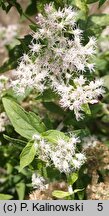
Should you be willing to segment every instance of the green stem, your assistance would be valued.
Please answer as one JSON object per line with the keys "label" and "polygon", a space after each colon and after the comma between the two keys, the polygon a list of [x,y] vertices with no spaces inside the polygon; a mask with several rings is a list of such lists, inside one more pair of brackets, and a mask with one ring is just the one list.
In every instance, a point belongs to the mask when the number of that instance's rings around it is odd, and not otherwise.
{"label": "green stem", "polygon": [[36,25],[36,23],[23,12],[22,15],[33,24]]}

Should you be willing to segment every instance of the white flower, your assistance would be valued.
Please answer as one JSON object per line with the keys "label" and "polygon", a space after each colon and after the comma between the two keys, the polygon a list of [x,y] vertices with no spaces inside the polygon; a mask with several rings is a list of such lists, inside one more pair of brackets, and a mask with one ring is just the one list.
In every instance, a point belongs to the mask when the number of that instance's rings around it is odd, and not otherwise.
{"label": "white flower", "polygon": [[[53,164],[60,172],[64,172],[64,173],[68,174],[76,169],[80,168],[80,167],[85,161],[85,156],[81,153],[76,153],[76,145],[79,141],[79,139],[73,135],[67,140],[63,140],[65,139],[59,138],[58,137],[57,142],[56,144],[50,143],[47,140],[43,138],[41,138],[38,144],[38,148],[37,153],[38,151],[39,158],[47,163],[47,165]],[[76,166],[73,161],[75,161],[75,157],[76,159],[76,160],[79,164],[79,166]],[[34,142],[34,146],[37,141],[36,139]]]}
{"label": "white flower", "polygon": [[35,188],[42,190],[46,188],[45,183],[45,179],[43,177],[38,175],[39,174],[33,173],[32,178],[32,186]]}
{"label": "white flower", "polygon": [[75,159],[72,160],[73,164],[73,165],[75,169],[79,169],[81,166],[81,162],[79,160]]}
{"label": "white flower", "polygon": [[73,193],[72,185],[69,185],[68,187],[68,191],[70,194],[74,194]]}
{"label": "white flower", "polygon": [[33,44],[28,47],[30,47],[32,52],[34,53],[38,53],[39,52],[41,48],[41,44],[37,44],[31,43]]}
{"label": "white flower", "polygon": [[[86,73],[86,69],[90,72],[94,71],[94,65],[91,61],[93,54],[95,54],[95,45],[96,43],[95,38],[91,37],[86,45],[82,45],[82,32],[78,27],[77,29],[76,23],[78,12],[76,12],[70,7],[66,7],[61,10],[56,11],[53,4],[45,5],[45,16],[39,13],[36,19],[39,26],[37,32],[32,32],[32,40],[29,46],[30,50],[28,54],[24,54],[20,62],[16,72],[16,80],[11,83],[15,91],[19,94],[24,94],[26,89],[34,89],[38,92],[42,93],[44,90],[49,88],[58,93],[60,97],[60,105],[64,108],[73,110],[77,120],[84,117],[81,112],[83,109],[83,105],[89,103],[94,103],[98,101],[98,96],[103,93],[102,82],[101,80],[89,81],[80,73]],[[64,36],[66,32],[69,36]],[[73,83],[69,84],[72,79]]]}
{"label": "white flower", "polygon": [[1,41],[0,47],[7,45],[11,45],[9,44],[12,43],[15,39],[16,37],[17,39],[18,31],[18,25],[8,25],[7,27],[3,26],[0,26],[0,43]]}
{"label": "white flower", "polygon": [[82,143],[83,150],[85,150],[90,147],[92,148],[96,146],[98,142],[97,137],[93,135],[94,136],[89,136],[84,138],[83,141],[83,145]]}
{"label": "white flower", "polygon": [[81,161],[86,159],[85,155],[81,153],[76,153],[76,155],[75,155],[78,160]]}
{"label": "white flower", "polygon": [[40,134],[34,134],[32,138],[34,140],[38,140],[36,141],[41,140],[41,138]]}
{"label": "white flower", "polygon": [[70,110],[74,110],[75,115],[77,120],[83,117],[81,114],[81,111],[83,111],[82,105],[86,104],[88,103],[93,104],[98,102],[98,96],[103,94],[104,92],[103,86],[102,88],[103,83],[102,79],[100,79],[93,81],[90,82],[83,77],[83,75],[82,74],[79,78],[75,78],[73,81],[74,83],[74,87],[70,85],[66,86],[66,85],[62,83],[62,84],[55,83],[55,88],[59,95],[60,95],[61,99],[60,98],[60,103],[63,108],[69,108]]}

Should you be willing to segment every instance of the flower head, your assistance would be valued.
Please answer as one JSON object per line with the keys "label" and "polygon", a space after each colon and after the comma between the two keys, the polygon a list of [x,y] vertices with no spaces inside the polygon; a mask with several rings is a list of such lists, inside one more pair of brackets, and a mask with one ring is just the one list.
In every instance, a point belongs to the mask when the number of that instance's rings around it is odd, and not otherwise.
{"label": "flower head", "polygon": [[[102,84],[102,80],[96,81],[98,80],[89,82],[85,77],[86,71],[90,72],[94,71],[94,65],[92,61],[92,58],[95,53],[95,45],[96,43],[95,38],[91,37],[86,45],[82,45],[82,30],[79,29],[76,24],[78,12],[74,11],[71,7],[66,7],[62,9],[59,8],[58,11],[55,9],[53,4],[45,5],[45,15],[39,14],[37,15],[36,20],[39,27],[36,32],[32,32],[32,40],[29,46],[30,50],[28,54],[24,54],[20,62],[16,72],[16,80],[12,82],[12,86],[18,94],[24,94],[26,89],[30,88],[34,89],[38,92],[43,93],[44,90],[49,88],[58,93],[60,97],[60,105],[64,108],[68,108],[71,110],[73,110],[76,116],[77,120],[82,118],[82,108],[84,104],[97,102],[98,96],[103,93]],[[84,76],[80,75],[84,73]]]}
{"label": "flower head", "polygon": [[32,178],[32,186],[35,188],[42,190],[46,188],[45,185],[45,179],[41,176],[35,173],[33,173]]}
{"label": "flower head", "polygon": [[[35,147],[38,142],[37,149],[37,151],[40,159],[46,162],[48,166],[49,165],[52,164],[61,172],[68,174],[73,171],[80,168],[81,166],[85,161],[85,155],[81,153],[76,153],[76,145],[79,141],[79,139],[73,135],[72,136],[72,137],[67,140],[65,140],[61,138],[58,139],[56,144],[50,143],[45,139],[41,137],[40,136],[40,141],[38,136],[38,140],[34,135],[34,145]],[[76,164],[75,162],[76,160]]]}

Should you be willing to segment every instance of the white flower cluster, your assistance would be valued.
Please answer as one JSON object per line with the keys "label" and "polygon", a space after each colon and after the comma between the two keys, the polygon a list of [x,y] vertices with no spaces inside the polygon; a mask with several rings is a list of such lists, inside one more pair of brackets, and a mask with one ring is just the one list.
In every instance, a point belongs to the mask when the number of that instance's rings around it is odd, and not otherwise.
{"label": "white flower cluster", "polygon": [[67,140],[60,138],[57,141],[57,143],[51,143],[49,142],[45,139],[38,135],[34,135],[33,137],[34,141],[34,145],[37,150],[39,157],[41,160],[46,161],[47,165],[51,165],[52,164],[61,172],[68,174],[73,171],[79,169],[86,159],[85,155],[81,153],[77,153],[76,150],[76,145],[79,141],[77,137],[73,136]]}
{"label": "white flower cluster", "polygon": [[59,95],[61,95],[60,104],[63,106],[61,107],[68,108],[68,106],[70,110],[74,110],[75,115],[77,120],[83,117],[80,111],[83,111],[83,105],[89,103],[93,104],[98,102],[98,96],[102,94],[103,93],[103,89],[102,87],[103,83],[102,79],[97,79],[99,80],[92,81],[87,84],[87,80],[82,76],[84,75],[80,75],[80,77],[73,80],[74,86],[70,85],[66,86],[64,82],[60,84],[59,84],[55,82],[55,87]]}
{"label": "white flower cluster", "polygon": [[46,188],[45,181],[45,179],[41,176],[35,173],[33,173],[32,178],[32,185],[33,187],[38,189],[43,190]]}
{"label": "white flower cluster", "polygon": [[18,31],[18,26],[13,24],[14,25],[8,25],[7,27],[0,25],[0,48],[6,45],[10,45],[10,42],[11,44],[16,37],[17,37]]}
{"label": "white flower cluster", "polygon": [[58,92],[60,96],[60,103],[62,107],[67,108],[74,111],[77,119],[81,117],[80,112],[82,109],[82,105],[86,103],[93,103],[97,102],[97,97],[104,92],[103,91],[101,86],[103,81],[99,80],[90,82],[81,74],[94,71],[94,65],[91,61],[94,53],[95,55],[95,39],[91,37],[86,45],[82,45],[82,31],[76,26],[76,22],[78,13],[74,11],[71,7],[66,7],[57,11],[54,8],[53,4],[45,5],[45,16],[39,14],[36,19],[39,26],[38,30],[32,34],[33,38],[30,47],[30,51],[28,54],[24,54],[17,69],[16,74],[16,80],[12,82],[12,86],[18,94],[25,92],[26,88],[32,88],[42,93],[46,88],[50,88],[54,91]]}
{"label": "white flower cluster", "polygon": [[5,131],[5,127],[8,122],[8,120],[7,116],[5,112],[1,112],[3,113],[0,113],[0,132],[1,132]]}
{"label": "white flower cluster", "polygon": [[95,147],[99,141],[98,141],[97,137],[93,135],[94,136],[89,136],[84,138],[83,141],[83,146],[82,144],[83,150],[87,150],[86,149]]}

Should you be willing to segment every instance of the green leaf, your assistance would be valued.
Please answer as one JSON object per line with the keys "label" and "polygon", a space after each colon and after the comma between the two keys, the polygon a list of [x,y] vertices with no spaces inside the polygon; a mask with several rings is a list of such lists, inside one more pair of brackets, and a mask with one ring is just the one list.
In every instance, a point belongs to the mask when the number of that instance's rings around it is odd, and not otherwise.
{"label": "green leaf", "polygon": [[87,129],[83,129],[75,130],[73,131],[74,135],[75,135],[81,139],[85,137],[90,136],[90,131],[86,128]]}
{"label": "green leaf", "polygon": [[69,139],[69,137],[64,134],[64,133],[57,130],[49,130],[43,133],[42,134],[43,137],[49,141],[56,144],[57,143],[59,139],[64,139],[62,140],[68,141]]}
{"label": "green leaf", "polygon": [[91,111],[88,104],[83,104],[82,107],[83,112],[84,111],[86,115],[91,115]]}
{"label": "green leaf", "polygon": [[3,134],[4,138],[13,144],[17,145],[21,147],[25,145],[27,143],[25,141],[18,139],[12,138],[4,134],[4,136]]}
{"label": "green leaf", "polygon": [[83,191],[85,188],[81,189],[76,189],[75,188],[74,193],[77,193]]}
{"label": "green leaf", "polygon": [[8,53],[9,59],[8,60],[4,62],[4,64],[0,66],[0,73],[3,73],[9,70],[11,70],[17,67],[18,63],[18,59],[23,55],[23,51],[21,43],[20,45],[17,45],[13,48],[9,50],[8,49]]}
{"label": "green leaf", "polygon": [[20,182],[16,185],[16,189],[18,196],[19,200],[23,200],[25,196],[25,183],[21,182]]}
{"label": "green leaf", "polygon": [[68,183],[69,185],[73,185],[77,180],[78,178],[78,174],[77,173],[73,173],[69,176],[68,177]]}
{"label": "green leaf", "polygon": [[50,89],[48,89],[44,91],[43,94],[42,94],[38,96],[37,96],[36,100],[41,100],[45,102],[55,101],[55,100],[59,98],[59,96],[54,92]]}
{"label": "green leaf", "polygon": [[30,24],[29,26],[32,30],[32,31],[36,32],[37,30],[37,25]]}
{"label": "green leaf", "polygon": [[23,108],[10,98],[5,97],[2,99],[4,107],[9,118],[11,122],[14,127],[16,132],[20,134],[22,136],[28,139],[31,139],[33,135],[37,133],[44,132],[45,130],[44,124],[41,121],[39,117],[38,117],[33,113],[27,113]]}
{"label": "green leaf", "polygon": [[27,35],[23,38],[18,39],[19,42],[20,40],[20,44],[15,46],[15,47],[8,50],[8,52],[9,60],[8,60],[5,62],[4,63],[0,68],[0,73],[3,73],[9,70],[15,69],[18,65],[18,62],[20,61],[18,61],[23,54],[28,52],[29,50],[29,46],[28,46],[30,43],[32,39],[32,36],[31,35]]}
{"label": "green leaf", "polygon": [[56,113],[60,115],[64,115],[64,112],[62,108],[61,108],[56,104],[52,102],[44,102],[43,104],[46,108],[48,110],[51,112]]}
{"label": "green leaf", "polygon": [[86,2],[86,0],[74,0],[75,2],[75,4],[78,8],[86,13],[88,12],[88,8]]}
{"label": "green leaf", "polygon": [[109,123],[109,114],[105,115],[104,115],[101,120],[103,123]]}
{"label": "green leaf", "polygon": [[11,4],[7,4],[4,0],[1,0],[0,3],[0,7],[2,7],[3,11],[4,9],[6,13],[8,13],[12,6]]}
{"label": "green leaf", "polygon": [[104,75],[106,76],[102,77],[103,81],[104,81],[103,85],[109,90],[109,75]]}
{"label": "green leaf", "polygon": [[11,8],[12,7],[14,6],[17,10],[20,15],[22,15],[23,12],[21,7],[19,3],[15,0],[6,0],[8,1],[4,0],[1,0],[0,5],[2,8],[2,9],[6,11],[7,14]]}
{"label": "green leaf", "polygon": [[85,192],[83,191],[79,191],[77,192],[79,199],[79,200],[83,200],[84,198]]}
{"label": "green leaf", "polygon": [[16,1],[15,2],[13,6],[15,6],[19,14],[22,15],[23,13],[23,11],[20,4]]}
{"label": "green leaf", "polygon": [[9,0],[7,1],[9,5],[10,6],[12,7],[13,5],[17,10],[20,15],[22,15],[23,12],[20,4],[15,0]]}
{"label": "green leaf", "polygon": [[0,200],[9,200],[13,198],[13,196],[8,194],[4,194],[0,193]]}
{"label": "green leaf", "polygon": [[95,104],[94,107],[92,104],[91,109],[92,117],[94,118],[97,117],[95,118],[102,116],[103,114],[102,109],[103,111],[103,107],[102,103],[97,103],[99,104]]}
{"label": "green leaf", "polygon": [[33,160],[36,154],[36,150],[34,146],[34,144],[31,140],[30,143],[29,141],[23,150],[20,155],[20,171],[25,167],[29,165]]}
{"label": "green leaf", "polygon": [[43,121],[46,126],[47,130],[49,130],[53,129],[53,122],[49,117],[49,115],[46,115],[44,119],[43,120]]}
{"label": "green leaf", "polygon": [[69,0],[66,2],[70,5],[68,6],[77,7],[78,13],[78,15],[76,17],[77,20],[81,20],[79,19],[84,20],[88,19],[87,18],[89,9],[87,4],[86,0]]}
{"label": "green leaf", "polygon": [[109,25],[109,14],[99,14],[97,15],[91,15],[88,20],[88,26],[91,27],[92,26],[93,28],[93,24],[97,25],[101,27],[104,27]]}
{"label": "green leaf", "polygon": [[30,122],[32,122],[32,126],[40,133],[44,132],[45,130],[46,132],[46,128],[40,117],[35,114],[36,113],[30,112],[28,113],[27,114],[27,115],[29,119]]}
{"label": "green leaf", "polygon": [[[103,53],[102,52],[99,56],[98,54],[96,59],[95,57],[95,62],[97,70],[101,71],[102,73],[103,71],[103,75],[105,71],[108,71],[109,65],[109,60],[108,62],[109,56],[109,54]],[[101,42],[103,41],[106,42],[104,40],[101,40]]]}
{"label": "green leaf", "polygon": [[31,0],[31,2],[26,9],[25,13],[30,16],[36,15],[37,13],[37,1],[35,0]]}
{"label": "green leaf", "polygon": [[61,190],[56,190],[52,192],[52,195],[57,198],[61,199],[67,197],[71,195],[69,192],[59,191]]}
{"label": "green leaf", "polygon": [[7,174],[10,175],[11,175],[13,171],[13,167],[12,164],[8,163],[6,164]]}

